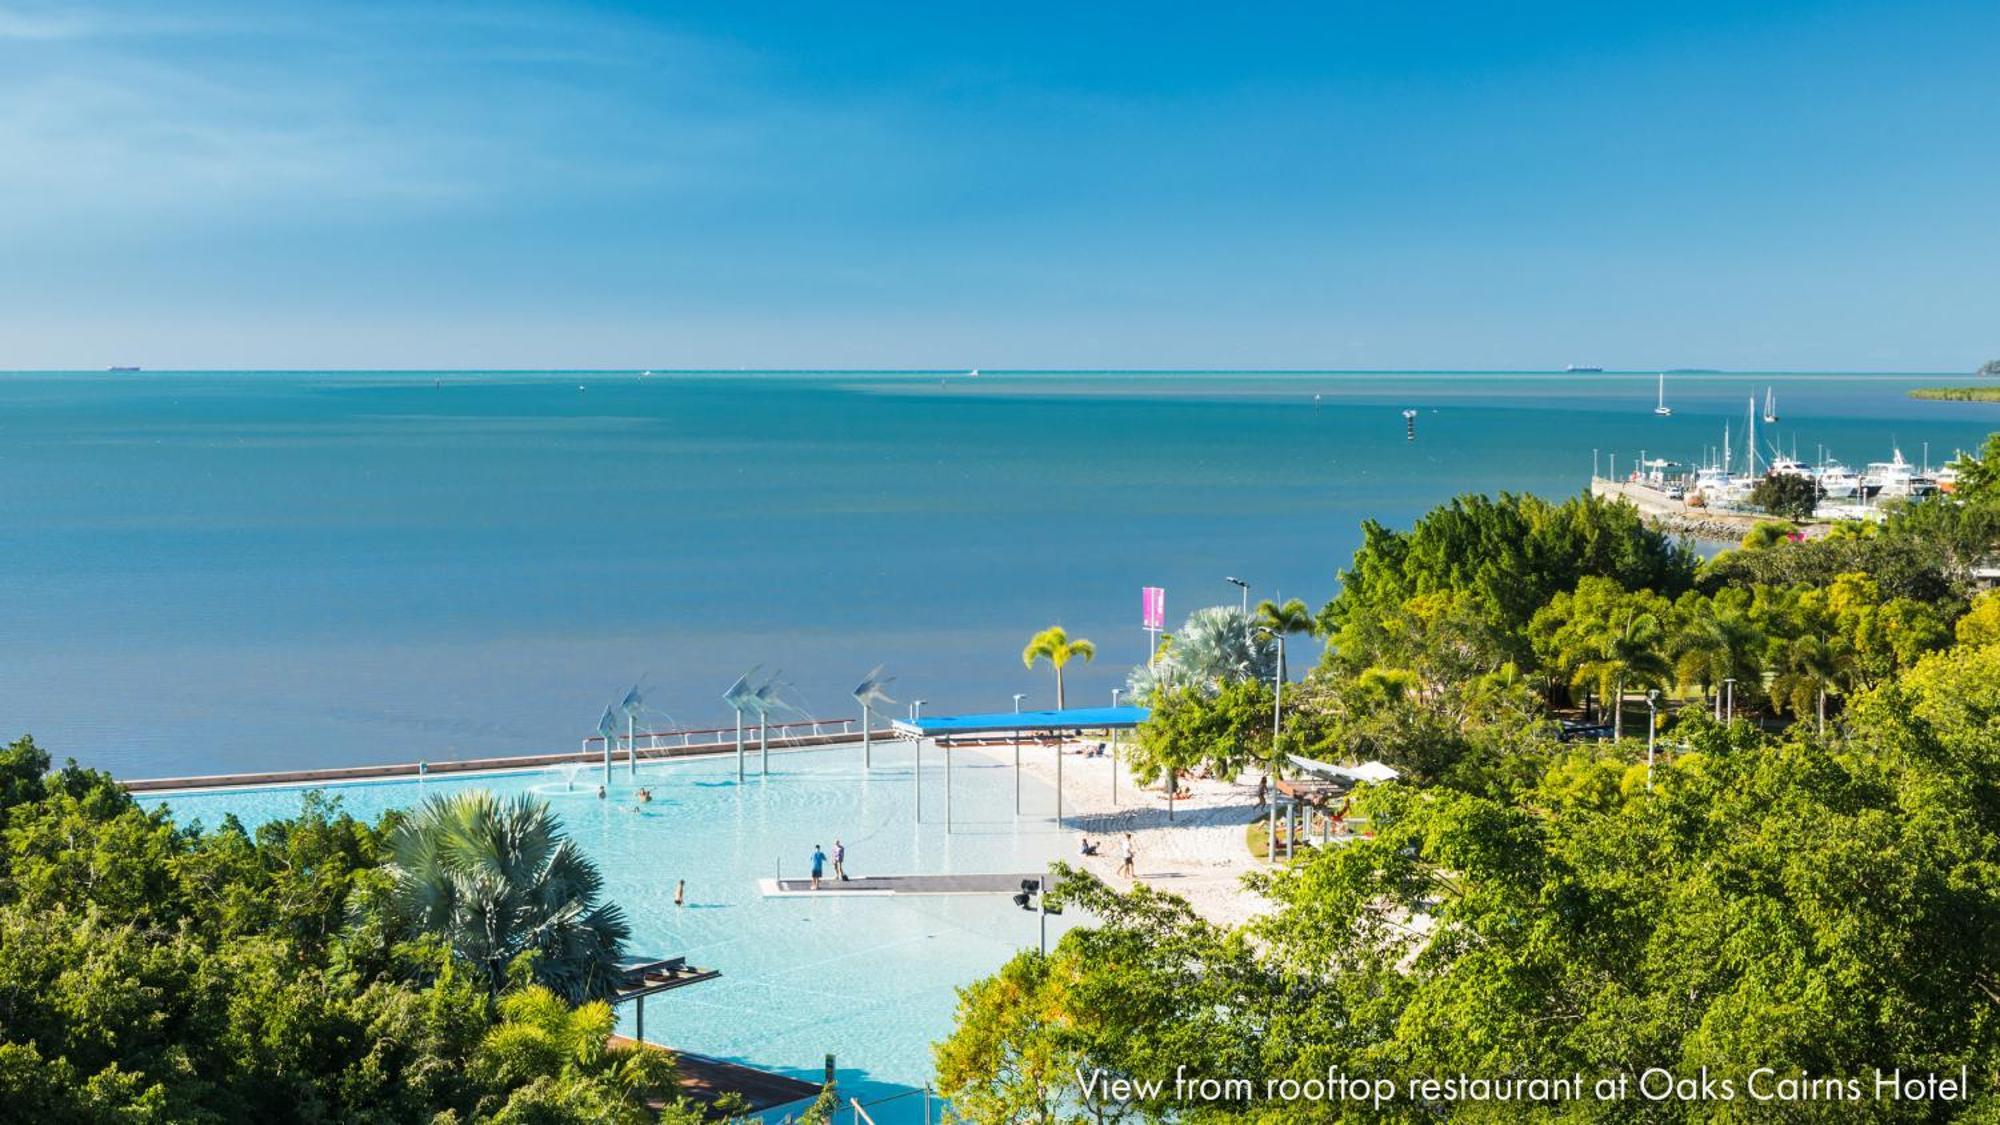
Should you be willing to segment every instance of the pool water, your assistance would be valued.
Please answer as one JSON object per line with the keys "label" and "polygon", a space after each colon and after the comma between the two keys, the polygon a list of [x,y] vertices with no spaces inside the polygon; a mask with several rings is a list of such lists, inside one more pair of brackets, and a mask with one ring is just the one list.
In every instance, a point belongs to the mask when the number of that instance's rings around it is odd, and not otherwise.
{"label": "pool water", "polygon": [[[503,796],[530,791],[547,798],[605,875],[608,895],[630,915],[635,955],[686,956],[693,965],[720,970],[722,977],[648,1000],[647,1040],[819,1081],[827,1053],[835,1055],[841,1095],[869,1101],[909,1091],[932,1077],[930,1045],[950,1032],[958,987],[989,973],[1018,950],[1040,942],[1039,919],[1000,895],[826,899],[764,896],[758,880],[806,874],[813,846],[846,842],[849,875],[1041,871],[1075,843],[1053,823],[1053,790],[1025,777],[1022,818],[1016,816],[1013,768],[968,750],[952,754],[953,831],[945,831],[944,753],[931,747],[923,757],[923,823],[913,821],[915,782],[908,744],[877,744],[873,770],[863,773],[859,746],[772,754],[769,776],[762,776],[753,750],[741,785],[733,755],[640,765],[636,786],[619,762],[606,800],[595,797],[602,769],[584,769],[570,782],[553,770],[319,786],[363,819],[414,805],[430,795],[485,788]],[[169,806],[178,820],[216,823],[231,812],[249,826],[297,814],[307,786],[148,794],[143,803]],[[880,1121],[914,1119],[923,1099],[906,1096],[874,1115]],[[634,1033],[634,1009],[620,1007],[620,1032]],[[687,880],[686,906],[674,906],[676,882]],[[639,804],[635,787],[650,787],[655,799]],[[1064,920],[1049,918],[1051,941]]]}

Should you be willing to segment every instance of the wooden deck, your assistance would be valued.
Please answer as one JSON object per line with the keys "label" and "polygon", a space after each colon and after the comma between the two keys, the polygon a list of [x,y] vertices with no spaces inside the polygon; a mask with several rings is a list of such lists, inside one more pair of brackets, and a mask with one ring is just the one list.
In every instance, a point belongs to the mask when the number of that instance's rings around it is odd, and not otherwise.
{"label": "wooden deck", "polygon": [[[822,1087],[813,1083],[744,1065],[647,1043],[648,1048],[666,1050],[675,1055],[682,1082],[682,1093],[691,1100],[710,1107],[724,1095],[733,1092],[742,1094],[754,1112],[818,1096]],[[622,1046],[635,1046],[637,1041],[625,1036],[612,1036],[612,1043]]]}
{"label": "wooden deck", "polygon": [[1050,878],[1046,873],[1033,872],[1018,874],[896,875],[855,878],[844,881],[829,877],[823,878],[819,890],[812,889],[810,878],[763,879],[759,881],[764,896],[876,897],[898,895],[946,895],[1014,893],[1020,891],[1024,880],[1046,880]]}

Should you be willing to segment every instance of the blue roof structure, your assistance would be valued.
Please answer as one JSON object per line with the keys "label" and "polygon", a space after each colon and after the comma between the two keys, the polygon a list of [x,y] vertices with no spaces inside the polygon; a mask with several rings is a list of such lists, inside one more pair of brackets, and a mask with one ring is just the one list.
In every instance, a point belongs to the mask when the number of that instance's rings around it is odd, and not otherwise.
{"label": "blue roof structure", "polygon": [[984,733],[1022,733],[1082,729],[1130,729],[1145,721],[1151,709],[1135,706],[1120,706],[1037,711],[1007,712],[954,716],[922,717],[914,721],[898,720],[892,724],[896,732],[907,736],[934,737],[945,735]]}

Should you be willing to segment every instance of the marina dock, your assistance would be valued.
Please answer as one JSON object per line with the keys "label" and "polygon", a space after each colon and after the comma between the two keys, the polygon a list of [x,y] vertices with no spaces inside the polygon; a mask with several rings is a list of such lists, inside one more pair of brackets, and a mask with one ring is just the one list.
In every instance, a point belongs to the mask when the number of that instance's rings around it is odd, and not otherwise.
{"label": "marina dock", "polygon": [[[1777,518],[1763,513],[1731,511],[1689,506],[1684,500],[1640,482],[1596,477],[1591,481],[1591,494],[1599,498],[1622,499],[1632,504],[1649,522],[1666,531],[1688,535],[1700,539],[1737,541],[1759,524]],[[1792,521],[1809,535],[1830,527],[1832,520]]]}
{"label": "marina dock", "polygon": [[882,897],[904,895],[961,895],[1015,893],[1021,891],[1023,881],[1047,880],[1049,876],[1041,871],[1018,874],[896,875],[855,878],[844,881],[829,877],[822,878],[820,888],[814,891],[809,878],[776,878],[759,880],[760,889],[766,897]]}

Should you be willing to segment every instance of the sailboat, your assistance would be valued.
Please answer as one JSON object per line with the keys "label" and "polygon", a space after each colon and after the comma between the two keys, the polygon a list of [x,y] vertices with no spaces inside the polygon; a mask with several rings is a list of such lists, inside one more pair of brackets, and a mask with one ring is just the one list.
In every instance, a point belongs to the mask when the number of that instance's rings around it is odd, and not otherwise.
{"label": "sailboat", "polygon": [[1661,416],[1670,416],[1673,410],[1664,403],[1664,373],[1659,375],[1657,404],[1654,410],[1655,414]]}
{"label": "sailboat", "polygon": [[1768,386],[1762,413],[1762,420],[1766,423],[1776,423],[1779,419],[1775,399],[1774,388]]}

